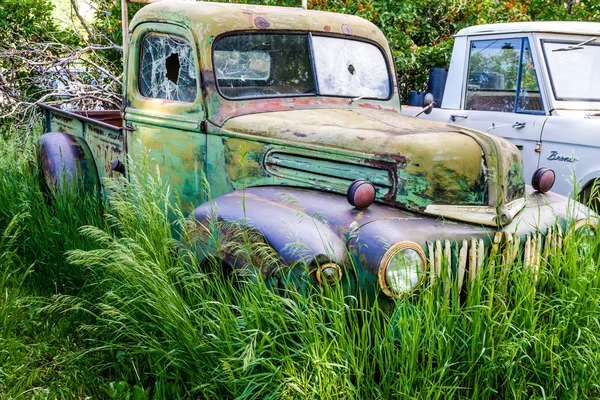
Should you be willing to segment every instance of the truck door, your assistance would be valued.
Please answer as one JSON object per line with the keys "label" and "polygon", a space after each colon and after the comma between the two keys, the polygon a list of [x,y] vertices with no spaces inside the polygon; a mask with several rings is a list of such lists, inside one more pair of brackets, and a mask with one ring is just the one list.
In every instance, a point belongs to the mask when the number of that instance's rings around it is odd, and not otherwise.
{"label": "truck door", "polygon": [[528,181],[538,167],[539,159],[539,143],[542,130],[547,118],[544,105],[544,98],[541,93],[528,37],[502,38],[471,40],[465,91],[462,106],[463,110],[453,117],[455,123],[504,137],[514,143],[521,151],[524,165],[526,181]]}
{"label": "truck door", "polygon": [[126,72],[126,98],[125,117],[126,127],[130,132],[127,145],[130,158],[134,167],[141,164],[146,156],[152,173],[159,172],[164,183],[170,186],[172,194],[177,195],[185,212],[191,211],[197,205],[205,201],[203,182],[206,152],[206,136],[200,127],[205,119],[205,111],[202,101],[200,86],[198,54],[193,34],[187,29],[177,25],[165,23],[146,23],[137,26],[131,37]]}

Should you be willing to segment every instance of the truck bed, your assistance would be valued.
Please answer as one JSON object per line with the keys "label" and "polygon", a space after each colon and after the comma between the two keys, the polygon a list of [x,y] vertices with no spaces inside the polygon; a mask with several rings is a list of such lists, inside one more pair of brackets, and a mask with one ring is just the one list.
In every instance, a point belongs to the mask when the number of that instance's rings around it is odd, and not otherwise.
{"label": "truck bed", "polygon": [[120,110],[78,111],[63,110],[43,103],[39,106],[44,110],[45,132],[60,132],[83,138],[88,145],[94,157],[100,178],[113,177],[118,173],[112,170],[111,165],[115,159],[125,163],[126,130],[123,129]]}

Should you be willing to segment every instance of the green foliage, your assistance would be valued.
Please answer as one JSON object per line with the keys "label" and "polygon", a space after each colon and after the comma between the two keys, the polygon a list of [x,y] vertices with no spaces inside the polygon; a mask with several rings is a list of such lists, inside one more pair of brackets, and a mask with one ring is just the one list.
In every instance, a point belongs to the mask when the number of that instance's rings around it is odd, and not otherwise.
{"label": "green foliage", "polygon": [[[108,45],[115,44],[121,47],[123,42],[122,35],[122,28],[121,21],[122,17],[121,8],[121,1],[114,1],[96,0],[96,8],[95,19],[92,25],[93,32],[96,32],[96,43],[103,45]],[[106,58],[110,65],[114,66],[113,73],[116,76],[122,75],[123,69],[122,58],[123,56],[122,51],[116,49],[103,52],[102,57]],[[144,4],[128,3],[128,14],[130,20],[139,9],[143,7]]]}
{"label": "green foliage", "polygon": [[[0,398],[16,398],[27,392],[26,397],[39,399],[76,398],[88,390],[83,387],[98,387],[99,370],[105,370],[105,361],[98,357],[90,358],[82,357],[83,344],[90,339],[83,327],[94,322],[88,314],[74,310],[67,315],[49,312],[48,306],[53,303],[50,296],[60,293],[78,293],[88,278],[86,271],[65,264],[64,251],[74,248],[91,248],[92,242],[86,241],[77,233],[78,225],[94,224],[104,226],[100,208],[91,206],[91,200],[69,193],[56,196],[54,201],[41,193],[32,142],[39,131],[39,124],[36,132],[0,139],[0,245]],[[21,142],[23,137],[30,138],[26,143]]]}
{"label": "green foliage", "polygon": [[[76,35],[71,32],[60,29],[52,17],[53,4],[48,0],[5,0],[0,3],[0,116],[0,125],[11,125],[15,122],[27,122],[21,120],[20,110],[16,110],[17,104],[34,102],[48,92],[49,88],[40,83],[40,77],[47,76],[52,63],[29,63],[30,59],[36,57],[52,57],[58,60],[66,54],[65,48],[79,44],[79,40]],[[57,47],[52,43],[61,43]]]}
{"label": "green foliage", "polygon": [[[309,8],[358,15],[372,22],[380,28],[388,39],[396,66],[400,94],[405,100],[409,90],[425,90],[430,67],[448,67],[453,42],[452,35],[462,28],[478,24],[513,21],[546,20],[600,21],[600,4],[595,0],[568,1],[554,0],[484,0],[477,2],[468,2],[461,0],[451,0],[439,2],[424,0],[415,0],[396,2],[386,2],[379,0],[309,0]],[[48,41],[56,39],[71,46],[77,44],[78,40],[75,35],[58,30],[51,17],[52,4],[47,0],[6,0],[0,6],[0,41],[13,46],[20,40],[29,41]],[[122,74],[122,52],[113,45],[121,46],[122,40],[120,1],[95,0],[96,18],[91,27],[92,37],[87,39],[98,45],[111,48],[97,53],[93,57],[95,62],[98,56],[116,78]],[[296,7],[300,6],[301,0],[216,0],[220,1]],[[23,86],[17,89],[22,92],[21,99],[35,100],[44,93],[43,88]],[[8,81],[20,81],[32,74],[40,74],[40,71],[21,70],[17,75],[6,77]],[[141,8],[142,4],[128,4],[130,18]],[[8,60],[0,60],[0,67],[6,67]]]}
{"label": "green foliage", "polygon": [[5,0],[0,3],[0,42],[13,44],[21,40],[40,41],[45,41],[50,37],[49,35],[58,31],[57,25],[52,17],[53,4],[48,0]]}

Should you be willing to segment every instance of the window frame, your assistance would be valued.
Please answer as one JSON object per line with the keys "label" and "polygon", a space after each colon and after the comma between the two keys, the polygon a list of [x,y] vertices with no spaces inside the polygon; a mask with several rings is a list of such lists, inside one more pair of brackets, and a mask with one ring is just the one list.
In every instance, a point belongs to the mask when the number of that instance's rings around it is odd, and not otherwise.
{"label": "window frame", "polygon": [[[556,101],[575,102],[575,101],[584,102],[600,102],[600,99],[588,98],[580,98],[562,97],[558,97],[555,86],[551,69],[548,60],[546,52],[545,43],[561,44],[568,45],[576,45],[582,42],[574,40],[543,38],[540,40],[541,48],[544,59],[546,66],[549,81],[553,96]],[[585,46],[600,46],[600,43],[589,43]]]}
{"label": "window frame", "polygon": [[[138,46],[139,50],[138,58],[136,67],[137,71],[137,82],[136,89],[139,96],[144,99],[166,101],[190,105],[196,103],[201,92],[199,83],[200,81],[200,69],[199,62],[194,43],[194,41],[191,41],[183,35],[162,31],[149,30],[142,33],[140,37]],[[195,94],[192,101],[184,101],[173,99],[169,99],[158,97],[149,97],[144,95],[141,90],[142,78],[142,65],[144,54],[143,46],[145,40],[149,37],[164,37],[167,36],[184,42],[189,46],[192,52],[192,56],[196,73],[195,86]]]}
{"label": "window frame", "polygon": [[[537,67],[539,63],[537,62],[533,47],[530,43],[535,42],[527,35],[520,35],[511,36],[497,36],[499,35],[469,38],[468,45],[468,55],[465,60],[466,66],[465,65],[464,91],[464,95],[462,99],[462,109],[469,111],[478,111],[520,114],[535,115],[546,115],[546,106],[544,103],[544,98],[541,79],[541,75]],[[519,63],[517,71],[517,78],[515,92],[515,102],[512,111],[473,110],[466,108],[467,101],[470,70],[470,64],[473,47],[473,43],[496,40],[514,40],[516,39],[520,40],[521,44],[519,52]],[[526,42],[531,55],[531,59],[534,66],[534,72],[539,91],[542,110],[524,110],[519,108],[519,104],[521,95],[521,86],[523,61]]]}
{"label": "window frame", "polygon": [[[219,96],[228,101],[268,100],[284,98],[309,97],[337,98],[346,99],[353,99],[357,96],[337,96],[320,94],[314,56],[313,37],[329,37],[357,41],[367,43],[373,45],[379,50],[385,63],[388,77],[388,90],[389,94],[387,98],[361,97],[361,99],[379,101],[389,101],[394,95],[394,78],[392,75],[395,71],[391,68],[390,63],[384,48],[378,43],[369,39],[361,37],[350,37],[346,35],[338,34],[329,34],[321,32],[310,32],[286,31],[282,30],[278,31],[257,31],[253,30],[249,31],[244,30],[227,32],[219,35],[213,40],[211,48],[211,66],[213,73],[214,84]],[[295,35],[308,37],[308,48],[315,86],[315,93],[309,93],[283,94],[275,96],[263,96],[236,98],[227,97],[223,94],[219,85],[214,66],[214,56],[215,46],[218,41],[224,37],[242,35],[266,35]]]}

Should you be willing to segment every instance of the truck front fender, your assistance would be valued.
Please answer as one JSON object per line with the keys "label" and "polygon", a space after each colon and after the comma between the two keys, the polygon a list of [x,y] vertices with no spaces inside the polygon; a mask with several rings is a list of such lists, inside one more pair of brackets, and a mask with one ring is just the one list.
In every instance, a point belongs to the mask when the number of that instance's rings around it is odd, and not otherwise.
{"label": "truck front fender", "polygon": [[[194,210],[193,215],[197,227],[193,230],[200,235],[202,244],[209,253],[226,260],[235,267],[244,262],[240,249],[251,244],[262,242],[275,252],[281,264],[314,266],[318,263],[333,262],[339,265],[347,264],[347,255],[344,237],[320,215],[310,214],[299,200],[288,194],[293,191],[288,188],[270,187],[233,191],[204,204]],[[262,265],[262,273],[265,278],[272,272],[272,265]]]}
{"label": "truck front fender", "polygon": [[79,181],[82,185],[86,193],[95,194],[99,193],[100,189],[100,181],[96,165],[91,151],[84,139],[75,136],[60,132],[50,132],[41,136],[38,141],[38,163],[46,186],[51,190],[56,190],[61,191]]}

